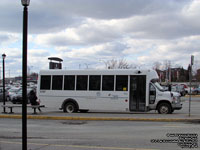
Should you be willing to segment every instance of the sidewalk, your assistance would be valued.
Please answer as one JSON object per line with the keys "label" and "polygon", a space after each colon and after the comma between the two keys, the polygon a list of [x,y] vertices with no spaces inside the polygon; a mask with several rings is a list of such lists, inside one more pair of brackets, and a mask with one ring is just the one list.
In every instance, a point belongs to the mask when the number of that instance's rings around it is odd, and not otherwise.
{"label": "sidewalk", "polygon": [[[191,97],[200,97],[200,95],[191,95]],[[189,95],[185,95],[185,97],[189,97]]]}
{"label": "sidewalk", "polygon": [[[183,109],[178,111],[176,111],[172,114],[168,114],[164,115],[159,114],[155,111],[145,112],[146,113],[140,112],[142,113],[134,112],[114,112],[108,111],[104,112],[98,111],[91,111],[87,113],[70,113],[72,114],[67,113],[63,113],[63,111],[57,110],[54,108],[43,108],[41,114],[39,111],[36,115],[32,115],[33,111],[32,109],[27,109],[27,118],[30,119],[38,119],[59,120],[77,120],[104,121],[148,121],[169,122],[200,122],[200,114],[196,111],[191,111],[191,115],[190,118],[187,111],[187,107],[183,107]],[[6,114],[0,113],[0,118],[8,118],[21,119],[22,117],[21,112],[22,112],[21,108],[16,108],[12,111],[16,112],[13,114]],[[199,109],[200,107],[196,106],[196,109],[193,105],[194,110]],[[7,112],[9,112],[9,109],[7,109]],[[198,102],[199,106],[200,106],[200,103]],[[198,104],[194,104],[195,106]],[[184,106],[187,106],[187,102],[186,105]]]}

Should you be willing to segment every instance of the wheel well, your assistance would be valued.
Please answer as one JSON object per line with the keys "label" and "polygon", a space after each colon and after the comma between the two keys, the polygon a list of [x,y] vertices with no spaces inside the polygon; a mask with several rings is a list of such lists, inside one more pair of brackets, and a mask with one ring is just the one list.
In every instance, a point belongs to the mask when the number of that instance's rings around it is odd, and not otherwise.
{"label": "wheel well", "polygon": [[185,93],[188,94],[188,91],[186,89]]}
{"label": "wheel well", "polygon": [[162,101],[159,101],[156,107],[156,111],[161,103],[166,103],[170,105],[172,109],[171,103],[169,101],[165,100],[160,100]]}
{"label": "wheel well", "polygon": [[71,102],[72,103],[77,107],[77,110],[79,110],[79,106],[77,102],[73,99],[69,98],[69,99],[64,100],[61,107],[63,109],[66,104]]}

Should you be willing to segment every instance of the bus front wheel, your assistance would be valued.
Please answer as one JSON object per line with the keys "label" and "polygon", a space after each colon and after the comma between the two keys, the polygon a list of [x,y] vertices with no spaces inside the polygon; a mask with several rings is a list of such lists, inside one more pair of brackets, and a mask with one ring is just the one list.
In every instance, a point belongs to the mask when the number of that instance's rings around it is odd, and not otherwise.
{"label": "bus front wheel", "polygon": [[172,109],[171,106],[167,103],[161,103],[160,105],[159,103],[158,109],[158,113],[161,114],[171,114],[172,113]]}
{"label": "bus front wheel", "polygon": [[64,105],[63,111],[68,113],[72,113],[77,112],[77,109],[75,104],[71,102],[67,103]]}

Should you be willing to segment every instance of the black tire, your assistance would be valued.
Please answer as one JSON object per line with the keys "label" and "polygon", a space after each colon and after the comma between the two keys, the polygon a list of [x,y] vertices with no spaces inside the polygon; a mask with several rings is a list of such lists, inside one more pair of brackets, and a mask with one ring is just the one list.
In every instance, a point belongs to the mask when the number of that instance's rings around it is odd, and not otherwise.
{"label": "black tire", "polygon": [[188,93],[188,91],[185,91],[186,96]]}
{"label": "black tire", "polygon": [[65,104],[63,110],[64,112],[71,113],[77,112],[77,108],[75,104],[71,102],[69,102]]}
{"label": "black tire", "polygon": [[171,104],[165,103],[161,103],[160,105],[159,103],[158,109],[158,113],[161,114],[171,114],[172,113],[172,109],[170,105]]}

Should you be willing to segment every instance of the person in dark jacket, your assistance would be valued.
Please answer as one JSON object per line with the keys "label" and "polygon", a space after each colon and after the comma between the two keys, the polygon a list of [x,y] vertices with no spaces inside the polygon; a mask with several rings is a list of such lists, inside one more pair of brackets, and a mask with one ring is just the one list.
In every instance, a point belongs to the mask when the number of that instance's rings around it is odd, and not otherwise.
{"label": "person in dark jacket", "polygon": [[[29,98],[31,105],[39,105],[41,104],[37,101],[37,97],[35,92],[33,91],[35,90],[31,90],[29,94]],[[41,112],[40,108],[37,109]]]}

